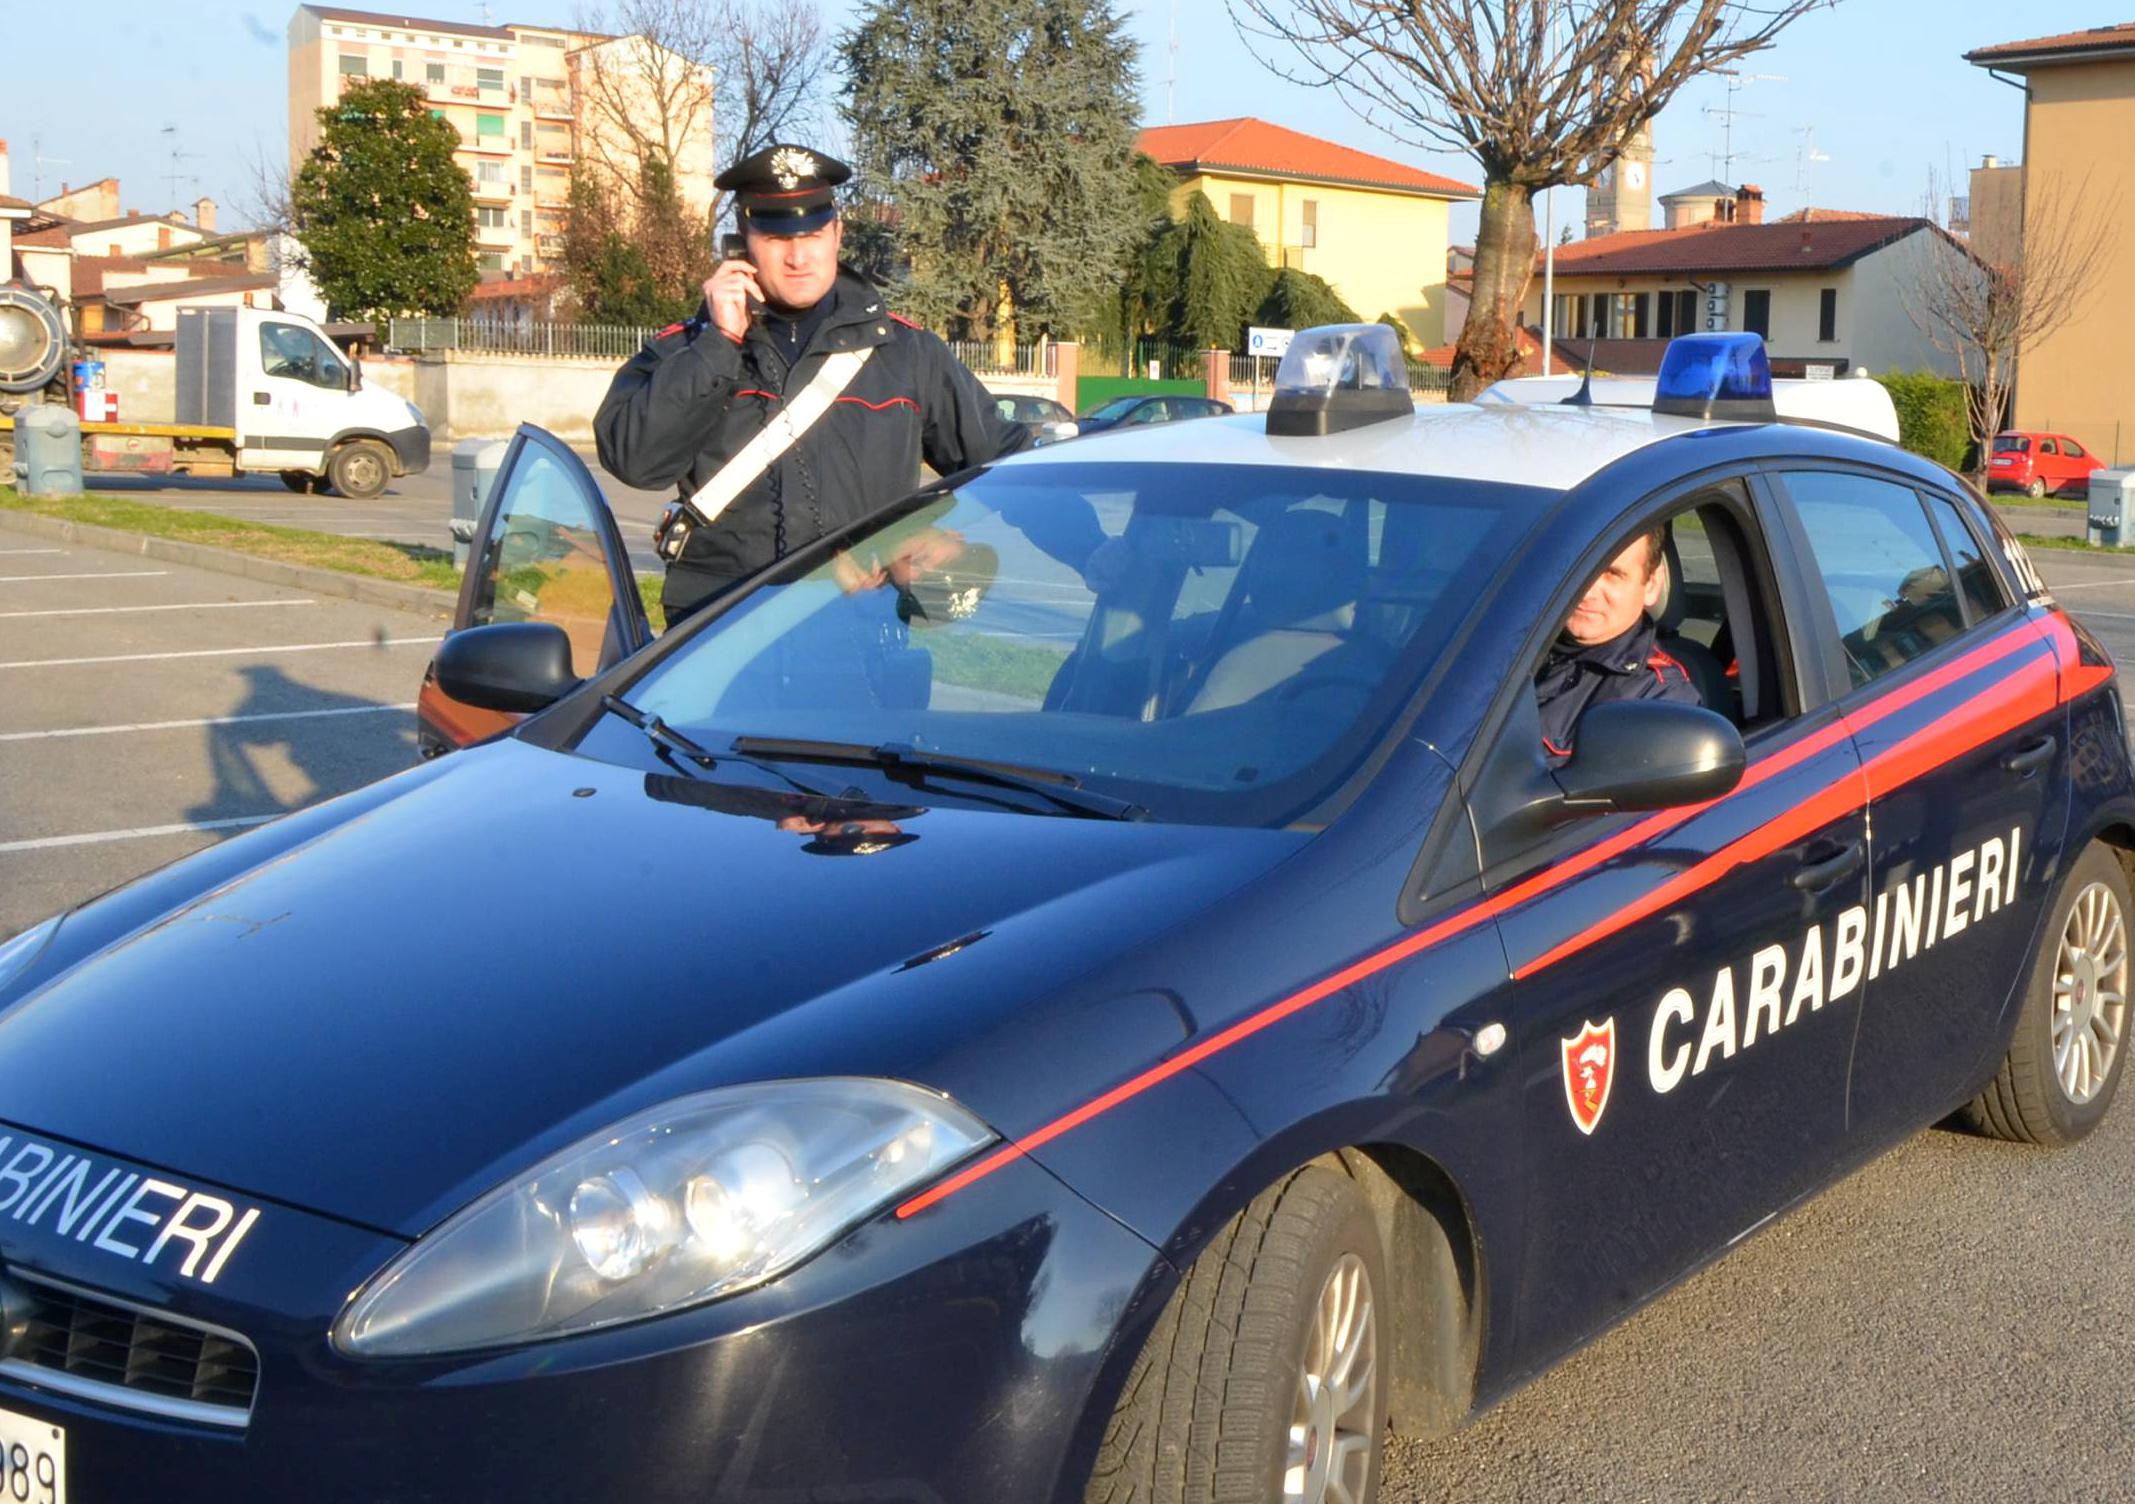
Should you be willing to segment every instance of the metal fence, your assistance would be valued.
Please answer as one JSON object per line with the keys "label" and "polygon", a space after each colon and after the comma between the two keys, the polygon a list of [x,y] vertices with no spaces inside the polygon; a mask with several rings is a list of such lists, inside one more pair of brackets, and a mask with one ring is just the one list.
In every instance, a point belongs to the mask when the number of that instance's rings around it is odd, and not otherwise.
{"label": "metal fence", "polygon": [[[1277,357],[1234,354],[1229,357],[1229,379],[1233,388],[1271,390],[1280,361]],[[1443,395],[1449,386],[1450,373],[1447,368],[1409,358],[1407,366],[1411,391],[1432,395]]]}
{"label": "metal fence", "polygon": [[635,354],[656,330],[648,327],[590,325],[536,321],[449,318],[443,319],[395,318],[390,321],[386,349],[409,353],[452,350],[471,353],[537,356],[572,356],[620,359]]}
{"label": "metal fence", "polygon": [[950,341],[950,348],[958,360],[976,375],[1046,377],[1057,374],[1057,347],[1049,343],[1035,344],[1005,344],[989,341]]}

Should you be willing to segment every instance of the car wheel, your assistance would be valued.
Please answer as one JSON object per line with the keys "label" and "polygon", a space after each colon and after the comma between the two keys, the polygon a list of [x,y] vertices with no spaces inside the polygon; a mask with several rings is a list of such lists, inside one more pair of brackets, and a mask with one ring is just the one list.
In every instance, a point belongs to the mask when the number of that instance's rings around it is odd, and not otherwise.
{"label": "car wheel", "polygon": [[1386,1329],[1384,1257],[1376,1224],[1355,1182],[1334,1168],[1312,1164],[1263,1193],[1222,1231],[1187,1271],[1139,1354],[1107,1430],[1085,1498],[1087,1504],[1263,1504],[1273,1500],[1321,1504],[1371,1504],[1378,1494],[1387,1407],[1381,1359],[1393,1342]]}
{"label": "car wheel", "polygon": [[347,444],[336,450],[329,463],[327,478],[336,492],[350,499],[367,500],[379,495],[392,477],[389,453],[384,446],[374,441],[359,440]]}
{"label": "car wheel", "polygon": [[2096,842],[2087,848],[2064,881],[2034,964],[2013,1039],[1993,1081],[1965,1110],[1965,1118],[1977,1129],[1995,1138],[2053,1146],[2075,1143],[2095,1128],[2110,1104],[2121,1077],[2128,1020],[2130,895],[2126,873],[2112,851]]}
{"label": "car wheel", "polygon": [[2032,500],[2037,500],[2044,497],[2046,493],[2046,486],[2042,479],[2035,478],[2028,482],[2025,488],[2025,495]]}

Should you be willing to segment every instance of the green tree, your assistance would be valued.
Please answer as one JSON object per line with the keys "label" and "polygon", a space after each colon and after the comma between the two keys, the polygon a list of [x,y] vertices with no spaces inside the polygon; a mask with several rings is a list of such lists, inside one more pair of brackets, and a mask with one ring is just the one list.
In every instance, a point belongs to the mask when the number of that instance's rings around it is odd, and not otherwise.
{"label": "green tree", "polygon": [[603,187],[592,173],[574,176],[570,189],[562,259],[563,276],[576,301],[579,317],[590,323],[643,326],[661,322],[665,306],[645,255],[622,230],[623,218],[614,192]]}
{"label": "green tree", "polygon": [[1135,47],[1107,0],[874,0],[839,44],[845,78],[843,110],[868,191],[893,208],[892,224],[909,268],[897,292],[914,315],[960,337],[991,338],[1005,295],[1022,334],[1079,330],[1105,318],[1136,237],[1133,160],[1137,101]]}
{"label": "green tree", "polygon": [[1301,329],[1318,325],[1362,322],[1361,316],[1321,277],[1290,267],[1276,272],[1269,290],[1253,317],[1252,322],[1263,327]]}
{"label": "green tree", "polygon": [[1152,237],[1127,278],[1127,335],[1131,338],[1147,335],[1199,348],[1237,348],[1243,331],[1267,298],[1274,281],[1261,242],[1250,227],[1222,221],[1206,194],[1197,192],[1188,200],[1183,218],[1167,223]]}
{"label": "green tree", "polygon": [[450,315],[462,308],[477,282],[471,183],[452,156],[460,141],[453,127],[432,112],[419,88],[379,78],[351,85],[338,102],[318,110],[322,139],[298,170],[291,195],[292,220],[312,277],[335,317],[381,318],[399,314]]}
{"label": "green tree", "polygon": [[682,201],[672,169],[656,152],[640,164],[635,185],[626,193],[614,185],[605,169],[589,165],[573,176],[563,241],[562,270],[583,319],[594,323],[635,325],[662,324],[694,315],[702,300],[702,284],[712,269],[708,222]]}

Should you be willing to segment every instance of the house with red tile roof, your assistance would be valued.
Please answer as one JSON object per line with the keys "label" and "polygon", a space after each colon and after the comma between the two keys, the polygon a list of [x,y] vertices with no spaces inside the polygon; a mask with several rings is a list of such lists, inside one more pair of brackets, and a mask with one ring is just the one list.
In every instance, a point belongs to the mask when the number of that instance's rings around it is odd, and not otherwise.
{"label": "house with red tile roof", "polygon": [[[1906,309],[1922,277],[1938,266],[1972,267],[1964,247],[1926,218],[1816,212],[1763,223],[1761,197],[1741,200],[1738,218],[1588,239],[1557,248],[1551,328],[1559,342],[1583,351],[1592,344],[1594,369],[1615,374],[1653,374],[1670,337],[1715,328],[1763,335],[1777,374],[1794,376],[1925,369],[1955,376],[1955,362],[1925,339]],[[1524,322],[1539,328],[1543,317],[1540,263],[1524,309]]]}
{"label": "house with red tile roof", "polygon": [[1273,265],[1291,267],[1322,277],[1367,321],[1391,312],[1405,324],[1420,347],[1441,345],[1459,333],[1446,316],[1449,206],[1481,197],[1479,188],[1416,167],[1250,117],[1143,129],[1139,148],[1178,175],[1172,207],[1180,215],[1194,193],[1206,194],[1220,217],[1255,229]]}

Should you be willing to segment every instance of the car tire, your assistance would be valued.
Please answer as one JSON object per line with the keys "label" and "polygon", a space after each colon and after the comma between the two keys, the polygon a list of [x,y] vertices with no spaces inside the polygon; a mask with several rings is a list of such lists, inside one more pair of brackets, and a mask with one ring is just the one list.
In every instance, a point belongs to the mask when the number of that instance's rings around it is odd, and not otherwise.
{"label": "car tire", "polygon": [[2035,478],[2027,483],[2024,494],[2030,499],[2035,500],[2042,499],[2046,494],[2046,486],[2043,480]]}
{"label": "car tire", "polygon": [[334,452],[328,464],[327,478],[335,492],[349,499],[368,500],[382,493],[392,476],[391,453],[385,446],[373,440],[357,440],[343,445]]}
{"label": "car tire", "polygon": [[2109,847],[2093,842],[2069,871],[2043,933],[2011,1044],[1992,1082],[1964,1109],[1964,1119],[1983,1134],[2000,1139],[2049,1146],[2069,1145],[2088,1135],[2104,1117],[2123,1075],[2128,1018],[2130,889],[2124,868]]}
{"label": "car tire", "polygon": [[[1370,1504],[1377,1497],[1388,1412],[1385,1262],[1377,1226],[1356,1183],[1337,1168],[1314,1163],[1266,1190],[1224,1228],[1185,1273],[1137,1357],[1107,1429],[1085,1496],[1086,1504],[1265,1504],[1272,1499]],[[1328,1486],[1337,1466],[1343,1488]]]}

